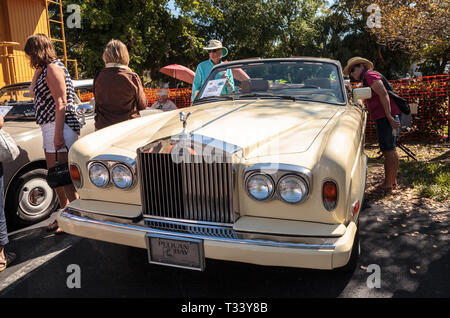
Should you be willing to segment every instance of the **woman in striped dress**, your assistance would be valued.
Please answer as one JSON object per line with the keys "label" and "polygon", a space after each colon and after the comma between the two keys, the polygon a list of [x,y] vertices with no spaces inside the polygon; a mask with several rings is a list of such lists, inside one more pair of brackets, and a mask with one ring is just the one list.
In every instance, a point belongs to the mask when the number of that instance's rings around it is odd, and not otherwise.
{"label": "woman in striped dress", "polygon": [[[53,45],[50,39],[44,34],[36,34],[28,38],[25,47],[25,52],[30,59],[31,66],[36,69],[30,88],[30,95],[34,96],[34,101],[36,113],[36,122],[40,125],[43,136],[43,146],[48,169],[56,165],[55,154],[58,151],[58,163],[64,163],[68,161],[68,150],[77,139],[80,133],[81,125],[75,113],[74,98],[75,93],[70,75],[62,62],[58,59]],[[55,189],[61,208],[65,207],[72,201],[78,198],[77,192],[73,184],[56,188]],[[63,233],[56,221],[48,226],[48,231],[56,231],[56,233]]]}

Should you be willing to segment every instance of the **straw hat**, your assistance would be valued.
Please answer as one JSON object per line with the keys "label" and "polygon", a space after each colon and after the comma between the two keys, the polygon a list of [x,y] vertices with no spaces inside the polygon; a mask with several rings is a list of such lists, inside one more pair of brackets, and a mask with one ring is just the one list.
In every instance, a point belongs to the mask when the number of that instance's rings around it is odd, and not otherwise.
{"label": "straw hat", "polygon": [[360,57],[354,57],[350,59],[349,59],[343,71],[343,74],[348,76],[352,67],[355,65],[361,64],[365,64],[368,69],[371,70],[375,67],[374,66],[372,62],[364,58]]}
{"label": "straw hat", "polygon": [[212,50],[222,48],[222,57],[225,57],[228,53],[228,49],[225,47],[223,47],[221,42],[217,40],[210,40],[208,46],[203,48],[206,50]]}

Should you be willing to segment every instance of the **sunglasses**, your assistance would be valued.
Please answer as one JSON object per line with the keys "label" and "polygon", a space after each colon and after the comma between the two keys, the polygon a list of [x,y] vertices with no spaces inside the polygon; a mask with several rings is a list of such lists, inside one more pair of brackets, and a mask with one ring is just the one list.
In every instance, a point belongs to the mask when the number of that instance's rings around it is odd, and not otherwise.
{"label": "sunglasses", "polygon": [[218,49],[209,50],[209,53],[221,51],[223,49],[220,48]]}
{"label": "sunglasses", "polygon": [[360,66],[360,64],[356,64],[358,65],[355,65],[351,68],[350,73],[353,73],[355,69],[355,68]]}

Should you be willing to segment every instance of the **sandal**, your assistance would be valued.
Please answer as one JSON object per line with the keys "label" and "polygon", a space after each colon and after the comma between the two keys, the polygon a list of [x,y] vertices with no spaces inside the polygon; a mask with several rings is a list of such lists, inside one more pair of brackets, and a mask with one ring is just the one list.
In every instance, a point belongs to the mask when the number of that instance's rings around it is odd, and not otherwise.
{"label": "sandal", "polygon": [[5,252],[5,259],[0,259],[0,272],[1,272],[7,268],[16,258],[16,254],[11,252]]}
{"label": "sandal", "polygon": [[56,220],[55,221],[51,223],[47,226],[47,230],[48,232],[52,232],[56,231],[59,227],[59,226]]}
{"label": "sandal", "polygon": [[47,231],[50,232],[54,232],[54,234],[63,234],[65,233],[59,226],[56,220],[55,221],[48,225],[47,227]]}

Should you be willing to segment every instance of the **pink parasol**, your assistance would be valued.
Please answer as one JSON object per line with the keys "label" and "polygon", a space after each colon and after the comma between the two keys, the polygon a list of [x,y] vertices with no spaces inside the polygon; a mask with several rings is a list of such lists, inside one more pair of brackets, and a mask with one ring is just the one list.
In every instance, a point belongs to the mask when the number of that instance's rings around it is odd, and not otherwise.
{"label": "pink parasol", "polygon": [[240,81],[244,81],[250,79],[250,78],[247,73],[240,68],[234,68],[236,69],[232,69],[232,73],[234,78]]}
{"label": "pink parasol", "polygon": [[185,82],[192,84],[194,79],[195,74],[193,71],[186,67],[181,65],[176,64],[172,64],[164,67],[158,71],[167,75]]}

